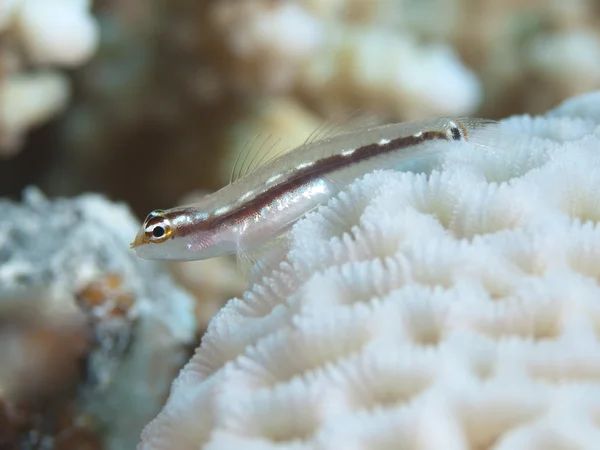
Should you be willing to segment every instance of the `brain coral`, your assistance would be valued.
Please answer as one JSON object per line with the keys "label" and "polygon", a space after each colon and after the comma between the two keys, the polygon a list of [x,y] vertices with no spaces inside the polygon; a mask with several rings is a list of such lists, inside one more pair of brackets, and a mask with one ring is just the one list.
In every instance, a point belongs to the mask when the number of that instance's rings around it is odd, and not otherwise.
{"label": "brain coral", "polygon": [[378,171],[356,181],[349,189],[297,224],[287,235],[286,248],[273,270],[264,268],[241,299],[233,299],[213,319],[199,349],[175,381],[165,408],[143,433],[140,449],[271,450],[345,449],[356,450],[411,449],[597,449],[600,442],[600,196],[599,92],[573,99],[542,117],[520,116],[502,120],[488,147],[451,144],[445,157],[430,174]]}

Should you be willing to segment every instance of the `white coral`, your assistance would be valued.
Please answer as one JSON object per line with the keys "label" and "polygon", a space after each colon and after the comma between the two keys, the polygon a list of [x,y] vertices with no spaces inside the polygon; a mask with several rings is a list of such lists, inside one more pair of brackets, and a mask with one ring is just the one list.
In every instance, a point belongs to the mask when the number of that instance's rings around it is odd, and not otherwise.
{"label": "white coral", "polygon": [[264,86],[270,91],[288,90],[295,80],[298,67],[313,55],[322,41],[323,26],[300,5],[295,2],[285,1],[276,4],[266,3],[262,0],[252,0],[241,3],[235,2],[216,2],[211,13],[220,37],[237,65],[234,69],[234,77],[239,86],[248,86],[257,85]]}
{"label": "white coral", "polygon": [[68,80],[60,74],[52,71],[45,71],[32,74],[21,74],[8,77],[0,81],[0,92],[2,96],[0,100],[0,122],[2,126],[2,133],[0,137],[0,146],[13,151],[19,147],[23,137],[22,133],[31,127],[37,126],[49,119],[64,108],[68,100],[70,91]]}
{"label": "white coral", "polygon": [[49,66],[73,67],[85,63],[92,55],[98,44],[98,26],[91,13],[91,0],[0,0],[0,28],[5,34],[6,38],[0,45],[0,59],[3,69],[3,76],[0,85],[0,154],[8,155],[18,150],[24,135],[27,131],[52,117],[64,108],[70,96],[70,86],[66,75],[55,69],[50,71]]}
{"label": "white coral", "polygon": [[481,86],[474,72],[464,66],[456,52],[444,44],[422,44],[408,34],[393,33],[385,29],[368,30],[354,27],[343,27],[339,25],[328,32],[328,40],[319,53],[305,68],[300,77],[301,87],[306,96],[328,104],[328,108],[342,108],[344,103],[354,102],[355,106],[366,107],[396,117],[405,117],[416,119],[438,115],[463,115],[474,111],[481,102]]}
{"label": "white coral", "polygon": [[540,35],[531,41],[525,60],[534,73],[540,77],[552,80],[554,85],[566,91],[573,89],[572,85],[576,84],[582,92],[597,86],[600,70],[600,38],[597,34],[583,30],[569,31],[547,35]]}
{"label": "white coral", "polygon": [[[402,17],[396,9],[402,7],[386,8],[380,3],[393,4],[397,2],[332,1],[318,2],[311,0],[274,2],[267,0],[253,0],[244,2],[216,2],[209,9],[217,39],[222,45],[230,65],[229,75],[238,88],[276,93],[296,92],[309,99],[323,112],[329,114],[366,107],[383,115],[415,119],[433,115],[460,115],[472,113],[480,105],[482,88],[476,74],[465,66],[458,54],[448,44],[436,43],[424,45],[406,29],[386,25],[391,17]],[[365,26],[371,19],[380,27]],[[387,20],[375,20],[385,14]]]}
{"label": "white coral", "polygon": [[569,101],[546,117],[514,117],[501,122],[497,133],[486,136],[488,147],[452,144],[441,166],[429,175],[379,171],[354,182],[348,190],[296,225],[287,237],[286,255],[277,268],[249,288],[241,299],[234,299],[213,319],[199,349],[174,383],[165,409],[143,432],[141,449],[271,450],[344,449],[441,449],[492,448],[497,450],[596,448],[600,439],[600,301],[600,138],[598,132],[600,92]]}
{"label": "white coral", "polygon": [[78,65],[87,60],[95,49],[98,41],[98,32],[96,24],[90,12],[91,0],[21,0],[21,5],[17,8],[14,20],[16,31],[29,56],[36,63],[49,64],[58,64],[68,66]]}

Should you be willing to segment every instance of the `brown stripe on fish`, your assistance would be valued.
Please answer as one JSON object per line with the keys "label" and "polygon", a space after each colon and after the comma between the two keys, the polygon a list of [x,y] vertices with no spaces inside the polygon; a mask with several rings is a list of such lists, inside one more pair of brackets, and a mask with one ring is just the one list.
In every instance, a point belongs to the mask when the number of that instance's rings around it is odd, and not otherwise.
{"label": "brown stripe on fish", "polygon": [[[223,224],[241,221],[255,214],[281,196],[298,188],[314,179],[366,160],[434,140],[459,140],[466,137],[466,131],[462,125],[457,122],[448,132],[438,131],[426,131],[411,135],[389,140],[383,139],[378,142],[367,145],[326,157],[296,171],[291,177],[259,194],[236,208],[229,210],[223,214],[215,214],[209,213],[206,219],[187,225],[178,231],[177,236],[185,236],[202,229],[213,229]],[[189,212],[193,217],[194,209],[190,208]],[[181,214],[181,210],[176,214]]]}

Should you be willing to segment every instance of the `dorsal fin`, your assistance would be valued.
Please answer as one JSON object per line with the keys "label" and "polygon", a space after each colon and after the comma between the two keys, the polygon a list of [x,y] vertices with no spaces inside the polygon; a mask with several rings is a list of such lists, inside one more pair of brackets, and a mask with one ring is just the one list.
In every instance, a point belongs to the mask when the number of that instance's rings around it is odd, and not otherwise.
{"label": "dorsal fin", "polygon": [[[275,139],[271,133],[266,138],[260,141],[260,135],[256,135],[253,139],[246,142],[238,154],[230,175],[230,184],[253,172],[258,168],[274,160],[290,148],[279,148],[280,138]],[[305,145],[320,141],[336,135],[371,127],[380,123],[375,116],[363,115],[360,110],[351,113],[337,119],[326,120],[310,134],[302,145]],[[260,142],[260,146],[256,144]]]}
{"label": "dorsal fin", "polygon": [[259,135],[257,134],[254,138],[251,145],[250,142],[252,141],[246,141],[243,146],[241,150],[238,153],[231,171],[230,176],[230,184],[239,179],[239,173],[237,169],[240,158],[244,153],[249,144],[251,147],[256,141],[258,139]]}
{"label": "dorsal fin", "polygon": [[364,114],[362,110],[358,109],[354,111],[354,112],[326,120],[309,135],[303,145],[305,145],[324,140],[328,138],[353,131],[369,128],[380,124],[382,122],[376,116],[368,114]]}
{"label": "dorsal fin", "polygon": [[281,140],[280,138],[274,139],[272,134],[269,134],[259,145],[255,145],[260,141],[260,135],[256,135],[251,141],[247,141],[238,154],[231,172],[230,179],[230,184],[251,173],[261,166],[266,164],[280,156],[286,149],[277,147]]}

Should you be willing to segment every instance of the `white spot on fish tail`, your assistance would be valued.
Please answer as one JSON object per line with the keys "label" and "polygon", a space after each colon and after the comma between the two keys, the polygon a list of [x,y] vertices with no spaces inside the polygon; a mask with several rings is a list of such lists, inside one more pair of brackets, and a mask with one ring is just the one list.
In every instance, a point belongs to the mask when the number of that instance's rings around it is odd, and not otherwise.
{"label": "white spot on fish tail", "polygon": [[390,139],[382,138],[378,143],[378,145],[382,146],[385,145],[389,144],[391,142]]}

